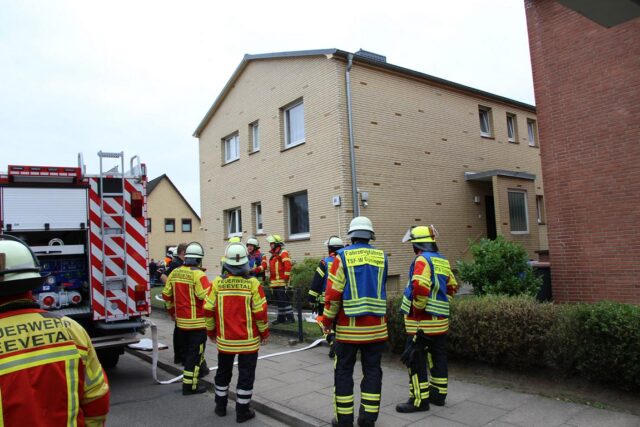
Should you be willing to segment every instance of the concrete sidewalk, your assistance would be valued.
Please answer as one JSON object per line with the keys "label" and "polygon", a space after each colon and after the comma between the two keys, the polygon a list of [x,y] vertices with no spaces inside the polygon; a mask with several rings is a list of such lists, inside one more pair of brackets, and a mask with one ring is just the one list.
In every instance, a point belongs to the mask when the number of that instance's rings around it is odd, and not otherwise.
{"label": "concrete sidewalk", "polygon": [[[431,406],[430,411],[413,414],[400,414],[395,411],[395,404],[408,400],[408,378],[406,370],[398,361],[398,355],[386,354],[383,360],[383,383],[381,409],[376,426],[431,426],[435,427],[484,426],[506,427],[510,426],[581,427],[599,426],[616,427],[640,427],[640,417],[633,415],[513,391],[506,389],[469,383],[450,378],[449,393],[445,407]],[[258,410],[289,425],[310,426],[328,426],[333,415],[333,361],[327,356],[328,346],[322,346],[301,352],[258,361],[252,406]],[[173,323],[167,315],[156,311],[150,319],[158,326],[159,341],[172,346]],[[285,338],[279,339],[276,335],[267,345],[262,347],[259,354],[263,355],[300,348],[306,344],[288,346]],[[164,368],[172,372],[181,373],[181,369],[173,364],[173,352],[171,348],[160,352],[160,360]],[[210,366],[217,366],[217,352],[215,346],[208,341],[205,358]],[[359,404],[360,366],[357,362],[354,378],[356,418]],[[230,386],[233,391],[237,378],[237,367]],[[214,372],[204,380],[212,384]],[[162,387],[179,387],[179,384],[170,384]]]}

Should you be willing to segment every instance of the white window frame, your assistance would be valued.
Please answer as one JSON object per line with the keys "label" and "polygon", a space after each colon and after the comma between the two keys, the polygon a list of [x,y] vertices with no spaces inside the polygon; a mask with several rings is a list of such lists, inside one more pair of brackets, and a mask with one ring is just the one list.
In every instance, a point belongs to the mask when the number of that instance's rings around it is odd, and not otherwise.
{"label": "white window frame", "polygon": [[527,127],[529,143],[529,146],[536,147],[538,146],[537,135],[537,124],[536,120],[531,119],[527,119]]}
{"label": "white window frame", "polygon": [[254,203],[253,207],[255,220],[255,229],[256,234],[264,234],[264,229],[263,218],[261,202],[256,202],[258,203]]}
{"label": "white window frame", "polygon": [[[288,231],[290,240],[295,240],[306,239],[310,237],[310,225],[309,205],[308,192],[306,191],[285,195],[287,206]],[[292,206],[291,199],[304,193],[307,197],[307,220],[309,228],[309,231],[305,232],[297,233],[292,233],[291,220],[292,216],[291,211]]]}
{"label": "white window frame", "polygon": [[259,121],[256,121],[250,125],[251,142],[252,144],[251,148],[251,152],[256,152],[260,151],[260,132]]}
{"label": "white window frame", "polygon": [[506,119],[507,121],[507,131],[508,141],[513,143],[517,142],[517,127],[516,116],[515,114],[507,113]]}
{"label": "white window frame", "polygon": [[[482,106],[479,106],[478,108],[480,124],[480,132],[481,136],[486,137],[492,137],[493,133],[492,127],[491,112],[491,108]],[[486,123],[487,130],[486,132],[482,130],[483,114],[487,119],[483,122]]]}
{"label": "white window frame", "polygon": [[[233,208],[235,209],[230,209],[225,212],[227,223],[227,236],[228,238],[236,236],[242,237],[242,229],[241,208]],[[232,231],[233,228],[236,231]]]}
{"label": "white window frame", "polygon": [[[511,218],[511,207],[512,206],[508,205],[510,230],[511,234],[522,235],[530,233],[529,221],[528,212],[528,207],[527,192],[523,190],[508,189],[508,194],[510,193],[523,194],[526,230],[521,230],[517,231],[511,230],[512,225]],[[508,196],[507,201],[507,205],[509,203]]]}
{"label": "white window frame", "polygon": [[[239,150],[240,144],[239,133],[237,133],[224,138],[224,156],[225,164],[232,162],[239,159],[240,149]],[[231,149],[232,145],[235,150],[235,154]]]}
{"label": "white window frame", "polygon": [[[295,103],[284,109],[283,113],[284,115],[284,120],[285,138],[284,145],[285,149],[290,148],[305,143],[306,139],[306,133],[304,116],[304,103],[301,99],[301,101]],[[298,107],[302,107],[302,117],[303,137],[295,141],[291,141],[290,128],[290,112]]]}

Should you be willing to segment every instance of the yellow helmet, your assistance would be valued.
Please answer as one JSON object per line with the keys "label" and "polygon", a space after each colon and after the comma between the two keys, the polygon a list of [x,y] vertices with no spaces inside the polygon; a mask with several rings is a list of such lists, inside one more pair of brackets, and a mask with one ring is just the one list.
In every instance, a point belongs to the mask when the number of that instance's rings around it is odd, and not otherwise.
{"label": "yellow helmet", "polygon": [[410,228],[405,235],[402,241],[404,242],[419,243],[436,243],[436,234],[435,229],[432,225],[430,226],[415,226]]}
{"label": "yellow helmet", "polygon": [[267,236],[266,240],[268,241],[266,242],[280,244],[284,243],[284,241],[282,237],[280,235],[276,234],[272,234],[272,235]]}
{"label": "yellow helmet", "polygon": [[229,237],[228,243],[241,243],[241,238],[238,236],[234,236],[230,238]]}

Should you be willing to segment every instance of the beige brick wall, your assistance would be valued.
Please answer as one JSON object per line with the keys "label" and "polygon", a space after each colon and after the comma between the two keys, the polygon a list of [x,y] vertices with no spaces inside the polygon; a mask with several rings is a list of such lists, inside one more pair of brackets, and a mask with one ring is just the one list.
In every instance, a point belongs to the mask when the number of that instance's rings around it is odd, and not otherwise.
{"label": "beige brick wall", "polygon": [[[323,243],[329,236],[338,232],[351,217],[345,213],[348,201],[344,199],[340,208],[332,206],[332,196],[342,194],[345,181],[340,165],[343,161],[340,147],[346,137],[342,117],[346,115],[343,101],[339,96],[341,81],[338,62],[322,57],[251,61],[200,136],[199,153],[200,159],[201,209],[207,254],[204,264],[213,273],[219,272],[219,261],[226,245],[224,210],[240,207],[242,211],[243,241],[253,233],[251,209],[254,202],[262,202],[264,232],[268,234],[277,233],[287,237],[284,195],[306,190],[308,194],[311,239],[286,243],[292,258],[299,261],[308,256],[322,256],[326,250]],[[282,152],[284,136],[281,107],[302,98],[305,106],[305,143]],[[234,132],[239,132],[241,149],[239,160],[222,166],[222,138]],[[261,145],[259,152],[249,154],[249,124],[259,120]],[[269,249],[263,234],[258,236],[264,253]]]}
{"label": "beige brick wall", "polygon": [[[536,115],[527,111],[357,64],[351,70],[358,187],[369,194],[369,206],[360,212],[372,219],[378,238],[375,244],[390,255],[391,291],[402,286],[413,255],[410,245],[400,242],[409,225],[435,224],[439,232],[442,252],[453,261],[469,256],[469,239],[476,240],[486,235],[485,198],[494,194],[491,182],[466,182],[464,173],[501,169],[533,173],[537,178],[530,188],[534,211],[530,218],[531,235],[537,235],[539,230],[535,221],[535,194],[543,194],[540,170],[539,150],[528,146],[526,120]],[[265,232],[286,234],[283,195],[303,190],[308,190],[311,239],[287,244],[294,260],[325,254],[323,242],[329,235],[339,233],[344,238],[352,213],[346,99],[344,81],[345,61],[317,57],[251,61],[200,136],[201,197],[204,238],[208,252],[204,265],[216,272],[225,245],[224,210],[242,207],[244,241],[252,232],[251,203],[262,202]],[[302,97],[305,103],[306,144],[281,152],[283,136],[280,108]],[[222,166],[221,138],[239,131],[241,152],[239,161]],[[480,137],[478,105],[492,108],[494,139]],[[261,129],[261,151],[249,155],[249,124],[257,120]],[[506,112],[517,115],[519,140],[514,144],[507,141]],[[332,195],[342,195],[342,207],[331,206]],[[527,247],[533,257],[534,243],[532,238]],[[481,204],[472,202],[475,195],[481,196]],[[266,252],[264,236],[259,236]]]}
{"label": "beige brick wall", "polygon": [[[152,230],[148,234],[149,255],[150,259],[159,260],[164,259],[166,246],[175,246],[182,242],[188,243],[194,241],[201,241],[202,237],[200,226],[200,221],[185,202],[166,179],[162,179],[158,184],[152,193],[148,196],[147,201],[148,218],[152,219]],[[175,219],[175,232],[171,233],[164,232],[164,224],[165,218],[171,218]],[[191,219],[192,223],[192,232],[182,232],[182,219]]]}
{"label": "beige brick wall", "polygon": [[[537,228],[535,184],[530,180],[494,176],[492,180],[493,182],[493,193],[496,209],[496,213],[497,233],[512,241],[519,243],[532,255],[534,251],[540,249],[539,234]],[[510,223],[508,197],[509,190],[526,191],[526,195],[529,230],[527,233],[515,233],[511,232]]]}

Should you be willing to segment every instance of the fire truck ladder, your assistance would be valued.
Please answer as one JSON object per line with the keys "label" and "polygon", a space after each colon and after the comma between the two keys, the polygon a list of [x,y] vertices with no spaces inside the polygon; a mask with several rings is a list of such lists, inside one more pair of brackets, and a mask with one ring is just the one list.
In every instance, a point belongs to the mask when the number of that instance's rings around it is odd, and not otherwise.
{"label": "fire truck ladder", "polygon": [[[126,215],[124,160],[124,152],[112,153],[98,151],[100,162],[100,205],[102,249],[102,272],[104,292],[105,322],[129,319],[129,311],[128,307],[129,299],[127,279],[128,275],[127,266]],[[120,198],[119,208],[113,213],[105,213],[105,200],[116,200]],[[109,170],[104,171],[103,159],[120,159],[119,164]],[[110,274],[106,267],[110,260],[112,265],[121,263],[122,267],[119,275],[118,268],[112,268],[114,274]],[[112,249],[118,245],[113,238],[122,238],[123,242],[122,252]],[[118,302],[124,303],[124,311],[123,315],[117,314]],[[112,227],[104,223],[109,219],[115,221],[117,225]],[[106,249],[110,246],[114,255],[107,255]],[[108,185],[109,182],[114,183],[121,179],[120,185]],[[123,298],[114,295],[119,295],[122,291]],[[108,295],[111,290],[111,296]]]}

